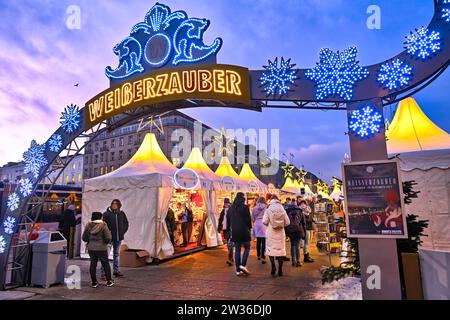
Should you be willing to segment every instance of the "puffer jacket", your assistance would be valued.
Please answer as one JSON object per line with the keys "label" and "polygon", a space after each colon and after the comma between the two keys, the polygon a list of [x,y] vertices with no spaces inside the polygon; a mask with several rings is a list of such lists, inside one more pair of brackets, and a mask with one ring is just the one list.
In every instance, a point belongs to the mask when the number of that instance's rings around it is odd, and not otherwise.
{"label": "puffer jacket", "polygon": [[82,236],[82,240],[87,243],[87,247],[89,251],[107,251],[107,244],[111,242],[112,237],[111,232],[108,227],[106,223],[101,220],[97,220],[95,221],[89,222],[86,226]]}
{"label": "puffer jacket", "polygon": [[[267,227],[266,232],[266,255],[274,257],[282,257],[286,256],[286,251],[285,247],[286,239],[285,231],[284,227],[287,227],[290,223],[289,217],[287,215],[285,210],[278,200],[270,200],[269,207],[264,211],[263,222]],[[280,228],[273,228],[273,225],[278,225],[280,223],[284,226]]]}

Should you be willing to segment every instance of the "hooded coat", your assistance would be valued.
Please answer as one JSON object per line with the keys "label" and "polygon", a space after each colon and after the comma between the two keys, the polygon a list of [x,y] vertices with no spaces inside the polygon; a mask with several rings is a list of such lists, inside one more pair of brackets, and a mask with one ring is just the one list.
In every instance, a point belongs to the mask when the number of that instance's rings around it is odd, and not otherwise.
{"label": "hooded coat", "polygon": [[124,240],[125,233],[128,231],[129,225],[126,215],[123,211],[119,210],[112,210],[110,206],[103,215],[103,219],[107,225],[111,232],[112,236],[112,241],[116,242]]}
{"label": "hooded coat", "polygon": [[257,203],[257,205],[253,208],[252,213],[252,219],[254,223],[254,229],[255,237],[260,238],[265,238],[266,236],[266,227],[263,223],[263,219],[264,213],[266,209],[266,205],[263,203]]}
{"label": "hooded coat", "polygon": [[[285,229],[290,223],[289,217],[288,217],[284,208],[277,199],[275,199],[270,201],[268,208],[264,211],[263,222],[267,227],[266,234],[266,255],[273,257],[282,257],[286,256],[286,250],[285,246],[286,240]],[[273,228],[272,223],[276,220],[280,220],[280,219],[284,220],[284,227],[281,228]]]}
{"label": "hooded coat", "polygon": [[111,243],[112,236],[110,231],[106,223],[101,220],[94,220],[96,221],[89,222],[85,228],[82,236],[82,240],[87,243],[87,247],[89,251],[107,251],[107,246],[110,241]]}
{"label": "hooded coat", "polygon": [[229,208],[228,213],[230,221],[232,241],[240,243],[249,242],[251,241],[251,235],[250,231],[252,227],[251,218],[250,212],[248,207],[245,203],[245,197],[236,197],[231,207]]}

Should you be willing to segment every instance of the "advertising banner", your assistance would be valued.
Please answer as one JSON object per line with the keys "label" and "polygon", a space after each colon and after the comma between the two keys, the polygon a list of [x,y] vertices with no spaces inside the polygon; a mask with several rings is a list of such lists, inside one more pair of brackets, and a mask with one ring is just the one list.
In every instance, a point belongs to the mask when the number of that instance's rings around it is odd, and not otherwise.
{"label": "advertising banner", "polygon": [[404,212],[402,184],[399,174],[400,171],[398,161],[379,161],[375,162],[363,162],[343,164],[343,175],[347,229],[348,237],[359,238],[407,238],[406,218]]}

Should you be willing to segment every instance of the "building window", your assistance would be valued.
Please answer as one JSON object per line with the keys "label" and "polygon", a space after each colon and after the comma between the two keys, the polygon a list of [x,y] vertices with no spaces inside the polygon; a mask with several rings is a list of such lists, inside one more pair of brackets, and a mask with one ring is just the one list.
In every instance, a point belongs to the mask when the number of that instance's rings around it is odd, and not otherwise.
{"label": "building window", "polygon": [[123,159],[123,152],[121,149],[119,152],[119,161]]}
{"label": "building window", "polygon": [[106,139],[103,143],[103,149],[105,149],[106,151],[107,147],[107,142]]}
{"label": "building window", "polygon": [[94,168],[94,176],[97,176],[98,174],[98,169],[96,168]]}
{"label": "building window", "polygon": [[100,175],[103,175],[104,173],[104,168],[102,167],[100,167]]}
{"label": "building window", "polygon": [[110,169],[112,173],[114,170],[114,166],[111,166]]}
{"label": "building window", "polygon": [[115,152],[111,152],[110,156],[110,160],[112,161],[116,161],[114,160],[115,156]]}
{"label": "building window", "polygon": [[89,164],[89,156],[85,156],[85,164]]}
{"label": "building window", "polygon": [[72,181],[71,179],[72,183],[75,183],[75,177],[76,176],[72,175]]}
{"label": "building window", "polygon": [[132,145],[133,136],[128,136],[128,145]]}
{"label": "building window", "polygon": [[66,175],[66,178],[65,181],[67,185],[69,182],[69,175]]}
{"label": "building window", "polygon": [[78,176],[78,181],[80,184],[81,180],[81,173],[79,173]]}
{"label": "building window", "polygon": [[124,146],[124,139],[122,136],[119,141],[119,146],[122,146],[120,147]]}
{"label": "building window", "polygon": [[94,163],[97,164],[98,162],[98,155],[95,155],[95,159]]}
{"label": "building window", "polygon": [[103,151],[100,155],[100,162],[102,163],[104,160],[104,155]]}
{"label": "building window", "polygon": [[131,158],[132,156],[132,149],[128,149],[128,158]]}
{"label": "building window", "polygon": [[95,150],[96,152],[99,151],[99,143],[96,143],[95,146]]}
{"label": "building window", "polygon": [[112,139],[111,142],[111,148],[115,148],[115,139]]}

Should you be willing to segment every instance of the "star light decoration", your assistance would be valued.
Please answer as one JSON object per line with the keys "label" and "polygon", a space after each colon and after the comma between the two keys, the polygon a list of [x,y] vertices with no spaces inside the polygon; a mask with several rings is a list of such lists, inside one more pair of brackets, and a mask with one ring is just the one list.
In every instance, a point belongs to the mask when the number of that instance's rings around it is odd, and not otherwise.
{"label": "star light decoration", "polygon": [[10,235],[13,234],[16,226],[16,218],[9,216],[8,216],[3,223],[3,229],[5,233]]}
{"label": "star light decoration", "polygon": [[379,71],[377,81],[385,88],[391,91],[396,90],[408,85],[412,78],[412,73],[413,69],[410,65],[403,61],[399,59],[395,59],[382,65]]}
{"label": "star light decoration", "polygon": [[303,183],[305,182],[305,178],[307,174],[307,171],[303,170],[304,169],[299,169],[296,173],[297,179],[299,183],[303,182]]}
{"label": "star light decoration", "polygon": [[228,135],[224,127],[221,127],[220,131],[220,135],[214,136],[212,137],[213,141],[218,147],[220,151],[221,155],[225,155],[226,156],[234,153],[232,149],[232,147],[234,144],[234,137]]}
{"label": "star light decoration", "polygon": [[3,254],[5,252],[6,248],[6,241],[2,235],[0,235],[0,254]]}
{"label": "star light decoration", "polygon": [[266,70],[261,77],[260,80],[261,87],[263,87],[263,91],[269,96],[274,96],[278,95],[280,97],[287,94],[291,87],[299,77],[297,75],[299,70],[293,69],[296,65],[291,63],[291,59],[286,60],[282,57],[278,65],[278,57],[272,62],[270,59],[267,66],[263,66]]}
{"label": "star light decoration", "polygon": [[360,109],[352,111],[349,122],[349,126],[352,132],[361,138],[367,138],[373,136],[381,131],[381,128],[383,123],[382,116],[374,107],[369,105],[361,107]]}
{"label": "star light decoration", "polygon": [[30,196],[33,190],[33,185],[32,181],[28,178],[24,178],[26,179],[21,179],[19,182],[19,192],[23,195],[21,196],[26,197]]}
{"label": "star light decoration", "polygon": [[18,197],[17,193],[13,193],[8,196],[7,204],[7,208],[11,211],[16,211],[14,210],[18,209],[20,201],[19,196]]}
{"label": "star light decoration", "polygon": [[359,61],[356,60],[358,51],[356,47],[350,47],[342,51],[334,52],[327,48],[320,50],[320,60],[316,67],[305,72],[306,77],[316,83],[316,96],[318,100],[323,100],[330,96],[338,96],[347,101],[352,99],[354,91],[355,83],[368,77],[369,73],[368,69],[363,67],[359,66]]}
{"label": "star light decoration", "polygon": [[436,31],[431,30],[431,31],[424,27],[421,27],[412,31],[406,36],[405,47],[407,53],[420,59],[425,60],[433,57],[431,56],[441,50],[441,44],[440,33]]}
{"label": "star light decoration", "polygon": [[62,127],[66,133],[71,134],[73,133],[80,128],[81,124],[81,114],[78,106],[72,104],[68,106],[67,106],[63,112],[62,113],[60,119],[60,123]]}
{"label": "star light decoration", "polygon": [[45,144],[39,145],[34,139],[31,143],[31,147],[23,155],[24,160],[25,164],[24,173],[26,174],[31,173],[34,178],[38,178],[40,172],[43,167],[48,164],[48,160],[46,158],[44,154],[45,150]]}
{"label": "star light decoration", "polygon": [[286,164],[283,166],[281,166],[284,172],[284,178],[293,178],[293,171],[295,168],[295,166],[291,165],[290,165],[289,161],[286,161]]}
{"label": "star light decoration", "polygon": [[62,136],[59,134],[53,134],[49,140],[48,143],[50,151],[57,153],[58,152],[61,150],[63,142]]}

